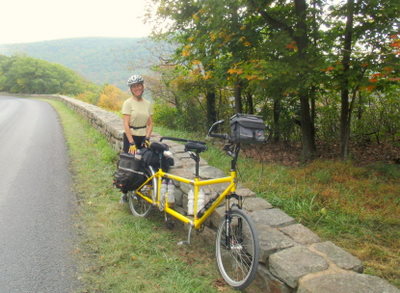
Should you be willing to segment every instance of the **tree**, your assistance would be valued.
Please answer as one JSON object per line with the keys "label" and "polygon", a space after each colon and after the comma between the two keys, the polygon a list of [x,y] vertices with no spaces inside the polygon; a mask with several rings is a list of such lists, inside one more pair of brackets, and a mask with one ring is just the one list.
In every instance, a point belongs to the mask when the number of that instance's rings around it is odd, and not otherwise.
{"label": "tree", "polygon": [[0,63],[1,63],[0,73],[1,71],[0,86],[1,90],[13,93],[40,93],[53,94],[57,93],[64,94],[77,94],[93,86],[81,77],[71,70],[57,64],[53,64],[42,60],[24,56],[16,56],[8,57],[2,56]]}
{"label": "tree", "polygon": [[[382,71],[382,68],[388,65],[387,60],[389,56],[393,56],[387,46],[391,36],[395,34],[399,27],[397,15],[400,13],[398,5],[392,0],[371,1],[355,0],[347,0],[346,3],[335,5],[331,15],[331,41],[334,47],[338,49],[336,52],[341,52],[341,56],[337,55],[333,58],[338,61],[335,69],[337,73],[335,82],[339,83],[341,97],[340,134],[341,156],[345,160],[349,155],[349,146],[351,130],[352,115],[357,97],[359,98],[359,107],[362,107],[361,93],[362,87],[366,79],[366,75],[370,72]],[[371,90],[374,86],[369,85]]]}
{"label": "tree", "polygon": [[[362,123],[353,124],[352,113],[357,106],[360,120],[364,119],[362,113],[369,113],[367,101],[371,101],[370,93],[377,90],[395,92],[388,84],[398,82],[393,79],[396,69],[390,70],[399,60],[389,49],[398,43],[389,44],[389,36],[394,35],[398,28],[399,7],[394,0],[348,0],[344,1],[300,0],[227,0],[213,1],[153,0],[158,6],[158,16],[169,21],[164,36],[175,42],[176,48],[174,63],[186,69],[181,73],[187,76],[176,76],[177,80],[185,81],[193,91],[193,99],[198,99],[200,105],[204,106],[208,121],[214,116],[212,109],[219,105],[216,101],[231,101],[228,92],[234,101],[234,111],[246,111],[262,115],[273,124],[274,140],[279,141],[280,137],[295,139],[298,131],[289,124],[300,126],[303,160],[310,160],[316,156],[316,138],[320,136],[340,140],[343,158],[347,157],[351,132]],[[179,101],[184,96],[190,99],[187,93],[176,91],[175,100]],[[322,129],[332,133],[320,133]],[[217,107],[216,116],[221,115]],[[333,125],[321,125],[328,122]]]}
{"label": "tree", "polygon": [[121,109],[123,101],[129,97],[129,95],[123,92],[118,88],[116,86],[110,85],[104,85],[103,90],[101,91],[99,99],[97,105],[100,107],[113,111],[118,111]]}

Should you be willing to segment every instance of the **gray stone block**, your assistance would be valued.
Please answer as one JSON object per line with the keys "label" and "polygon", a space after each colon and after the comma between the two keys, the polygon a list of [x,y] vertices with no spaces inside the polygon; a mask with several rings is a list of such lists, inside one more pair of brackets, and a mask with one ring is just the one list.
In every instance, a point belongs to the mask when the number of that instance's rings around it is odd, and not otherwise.
{"label": "gray stone block", "polygon": [[257,274],[255,279],[245,291],[247,293],[258,293],[262,292],[279,293],[291,293],[295,291],[283,282],[272,275],[265,266],[260,264],[258,268]]}
{"label": "gray stone block", "polygon": [[268,209],[251,212],[250,215],[253,219],[256,224],[266,224],[272,227],[282,227],[290,225],[295,223],[295,220],[291,217],[289,216],[281,210],[276,208],[271,208],[273,209]]}
{"label": "gray stone block", "polygon": [[171,170],[179,168],[183,168],[184,166],[181,161],[182,160],[177,160],[174,156],[174,166],[171,167],[169,172],[171,172]]}
{"label": "gray stone block", "polygon": [[200,177],[203,179],[212,179],[216,178],[225,177],[227,176],[224,172],[217,168],[211,166],[205,165],[204,166],[200,166],[199,171]]}
{"label": "gray stone block", "polygon": [[249,212],[257,211],[261,210],[268,209],[272,208],[272,205],[267,201],[261,198],[252,197],[250,198],[245,198],[243,202],[243,209]]}
{"label": "gray stone block", "polygon": [[174,153],[174,157],[176,157],[178,159],[191,159],[189,154],[187,152],[183,152],[183,147],[182,150],[176,151]]}
{"label": "gray stone block", "polygon": [[298,283],[299,278],[310,273],[322,271],[328,269],[328,263],[324,259],[324,258],[312,252],[303,246],[296,246],[283,250],[274,254],[269,257],[269,267],[272,274],[278,278],[283,281],[292,288],[296,288]]}
{"label": "gray stone block", "polygon": [[229,185],[229,183],[219,183],[217,184],[207,185],[203,187],[208,189],[207,193],[208,193],[213,196],[217,193],[222,193]]}
{"label": "gray stone block", "polygon": [[245,198],[252,197],[256,197],[256,193],[247,188],[243,187],[238,187],[236,190],[236,194],[237,194]]}
{"label": "gray stone block", "polygon": [[319,242],[321,241],[319,237],[314,233],[310,230],[304,226],[300,224],[294,224],[292,225],[280,228],[279,229],[298,243],[303,244],[310,244],[314,243]]}
{"label": "gray stone block", "polygon": [[350,272],[348,273],[324,274],[319,276],[307,278],[308,279],[300,282],[297,293],[348,293],[400,293],[400,290],[390,284],[386,281],[375,276],[360,274]]}
{"label": "gray stone block", "polygon": [[[191,171],[186,168],[171,168],[170,173],[177,176],[190,179],[193,179],[193,175]],[[181,185],[183,185],[182,182]]]}
{"label": "gray stone block", "polygon": [[225,212],[225,207],[223,206],[219,206],[221,207],[216,208],[216,210],[212,213],[210,217],[211,225],[212,227],[217,228],[220,224],[224,216]]}
{"label": "gray stone block", "polygon": [[184,214],[187,214],[188,208],[188,200],[187,195],[183,193],[182,202],[182,209],[184,210]]}
{"label": "gray stone block", "polygon": [[178,189],[180,188],[175,188],[175,194],[174,192],[175,201],[175,205],[182,206],[183,206],[183,194],[182,190]]}
{"label": "gray stone block", "polygon": [[274,253],[283,249],[291,247],[296,245],[294,241],[284,234],[277,229],[271,227],[267,225],[256,225],[256,229],[258,233],[259,237],[260,251],[260,257],[259,261],[262,263],[266,263],[269,256]]}
{"label": "gray stone block", "polygon": [[313,244],[311,247],[327,256],[329,260],[330,260],[334,263],[341,268],[349,270],[353,270],[357,272],[363,272],[363,267],[362,262],[357,258],[331,242],[327,240],[327,242]]}
{"label": "gray stone block", "polygon": [[194,189],[193,185],[184,183],[181,183],[180,186],[181,189],[184,194],[184,195],[182,196],[187,197],[187,195],[189,192],[189,191]]}

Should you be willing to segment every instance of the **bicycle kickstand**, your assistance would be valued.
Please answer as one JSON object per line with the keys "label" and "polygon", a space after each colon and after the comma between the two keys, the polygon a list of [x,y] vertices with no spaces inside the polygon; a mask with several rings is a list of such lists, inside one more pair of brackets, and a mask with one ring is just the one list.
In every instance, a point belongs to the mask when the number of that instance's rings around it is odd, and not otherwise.
{"label": "bicycle kickstand", "polygon": [[188,233],[188,237],[186,241],[185,240],[181,241],[180,241],[176,244],[181,245],[190,245],[191,243],[191,235],[193,226],[191,225],[190,225]]}

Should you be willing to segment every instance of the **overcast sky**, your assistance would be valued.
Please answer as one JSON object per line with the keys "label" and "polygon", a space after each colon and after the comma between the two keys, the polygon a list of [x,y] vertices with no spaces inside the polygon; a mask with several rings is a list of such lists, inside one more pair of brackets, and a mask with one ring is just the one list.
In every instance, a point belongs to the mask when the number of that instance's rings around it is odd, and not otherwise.
{"label": "overcast sky", "polygon": [[0,0],[0,44],[32,42],[67,38],[84,37],[141,37],[150,35],[150,26],[143,23],[146,0],[72,0]]}

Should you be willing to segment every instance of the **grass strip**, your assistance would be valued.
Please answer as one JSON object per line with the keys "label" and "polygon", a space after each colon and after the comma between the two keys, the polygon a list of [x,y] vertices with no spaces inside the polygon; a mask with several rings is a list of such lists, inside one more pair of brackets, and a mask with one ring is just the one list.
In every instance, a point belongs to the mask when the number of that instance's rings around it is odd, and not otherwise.
{"label": "grass strip", "polygon": [[177,241],[187,238],[181,228],[171,231],[165,228],[163,218],[159,213],[155,212],[148,218],[137,218],[132,216],[127,205],[119,205],[119,194],[112,186],[112,175],[116,167],[117,152],[113,151],[103,136],[78,115],[68,108],[63,103],[53,100],[46,100],[57,110],[64,129],[64,133],[68,146],[75,191],[79,202],[79,209],[76,221],[80,237],[80,242],[76,251],[81,267],[78,278],[83,282],[80,292],[219,292],[233,292],[223,283],[216,269],[213,247],[206,245],[201,240],[189,246],[176,246]]}

